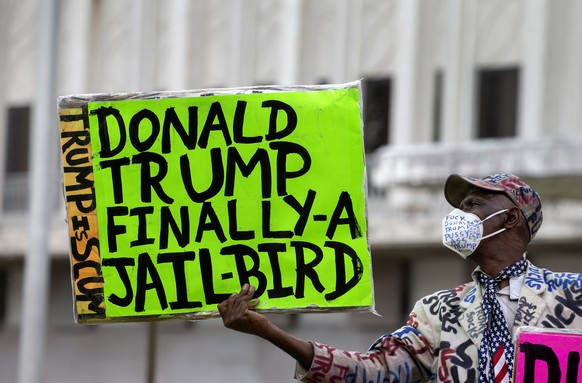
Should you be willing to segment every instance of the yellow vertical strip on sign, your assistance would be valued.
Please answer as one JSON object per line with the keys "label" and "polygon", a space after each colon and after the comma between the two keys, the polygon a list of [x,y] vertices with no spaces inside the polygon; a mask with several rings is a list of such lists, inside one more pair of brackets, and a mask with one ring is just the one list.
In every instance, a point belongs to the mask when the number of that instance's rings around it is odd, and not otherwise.
{"label": "yellow vertical strip on sign", "polygon": [[59,109],[64,189],[67,209],[71,257],[72,277],[76,320],[82,322],[105,319],[105,303],[103,297],[104,282],[101,270],[101,262],[99,250],[99,234],[98,230],[94,183],[93,162],[86,106],[79,108],[67,108]]}

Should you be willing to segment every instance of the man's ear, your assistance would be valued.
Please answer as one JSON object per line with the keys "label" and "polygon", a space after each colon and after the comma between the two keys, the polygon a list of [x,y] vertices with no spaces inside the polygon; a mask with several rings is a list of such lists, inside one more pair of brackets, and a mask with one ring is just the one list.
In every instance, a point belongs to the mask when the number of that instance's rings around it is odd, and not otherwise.
{"label": "man's ear", "polygon": [[506,215],[504,227],[508,229],[512,228],[518,225],[521,220],[524,219],[522,216],[520,209],[516,207],[511,207],[506,213]]}

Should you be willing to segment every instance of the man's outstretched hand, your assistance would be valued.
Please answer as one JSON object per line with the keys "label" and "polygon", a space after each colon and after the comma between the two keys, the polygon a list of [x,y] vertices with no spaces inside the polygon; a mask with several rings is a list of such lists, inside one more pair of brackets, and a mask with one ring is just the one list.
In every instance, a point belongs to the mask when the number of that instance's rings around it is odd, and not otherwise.
{"label": "man's outstretched hand", "polygon": [[314,352],[311,343],[293,336],[287,333],[269,321],[267,317],[252,309],[260,302],[257,300],[251,300],[256,289],[249,284],[245,284],[239,293],[232,294],[229,298],[218,305],[218,310],[223,320],[225,327],[238,331],[259,336],[270,342],[287,353],[299,362],[306,370],[309,369],[314,357]]}
{"label": "man's outstretched hand", "polygon": [[269,325],[268,319],[263,315],[251,309],[260,302],[257,300],[251,300],[255,291],[255,287],[245,283],[240,292],[232,295],[226,300],[222,302],[218,305],[218,310],[223,320],[225,327],[238,331],[255,335],[264,336],[264,332]]}

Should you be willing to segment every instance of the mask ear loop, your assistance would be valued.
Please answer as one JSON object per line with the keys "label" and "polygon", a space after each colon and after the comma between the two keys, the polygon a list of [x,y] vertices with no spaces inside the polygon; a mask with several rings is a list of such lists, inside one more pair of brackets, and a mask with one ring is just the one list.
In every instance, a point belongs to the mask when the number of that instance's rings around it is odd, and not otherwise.
{"label": "mask ear loop", "polygon": [[481,240],[491,237],[502,232],[506,230],[506,228],[501,228],[503,229],[500,229],[494,232],[482,237]]}
{"label": "mask ear loop", "polygon": [[[504,212],[508,211],[510,209],[503,209],[488,216],[480,222],[483,222],[495,216]],[[502,232],[506,230],[506,228],[501,228],[501,229],[482,237],[481,240],[491,237]]]}

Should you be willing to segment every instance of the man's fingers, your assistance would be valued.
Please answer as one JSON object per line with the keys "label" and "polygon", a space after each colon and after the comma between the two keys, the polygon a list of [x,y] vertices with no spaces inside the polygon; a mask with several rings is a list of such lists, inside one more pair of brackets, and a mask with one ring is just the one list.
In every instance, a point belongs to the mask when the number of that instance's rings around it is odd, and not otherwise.
{"label": "man's fingers", "polygon": [[245,294],[248,299],[251,300],[255,292],[255,287],[253,285],[249,285],[248,288],[247,293]]}
{"label": "man's fingers", "polygon": [[256,306],[260,303],[259,299],[254,299],[256,300],[252,300],[248,302],[248,307],[251,308]]}
{"label": "man's fingers", "polygon": [[242,287],[240,293],[234,293],[228,298],[224,301],[218,304],[218,310],[221,315],[234,310],[244,310],[256,306],[259,302],[258,300],[252,301],[253,296],[255,292],[255,287],[249,284],[245,283]]}
{"label": "man's fingers", "polygon": [[261,302],[257,299],[252,299],[255,292],[255,287],[246,282],[241,288],[240,292],[233,294],[228,298],[222,302],[218,304],[218,310],[222,318],[225,327],[238,331],[252,334],[256,334],[268,323],[268,319],[259,312],[252,310]]}
{"label": "man's fingers", "polygon": [[255,292],[255,288],[254,286],[247,283],[245,283],[238,294],[236,293],[232,294],[228,299],[234,299],[241,298],[248,301],[248,300],[252,299],[253,296]]}
{"label": "man's fingers", "polygon": [[248,299],[251,299],[255,292],[255,288],[254,286],[247,283],[245,283],[242,287],[240,292],[239,294],[244,297]]}

